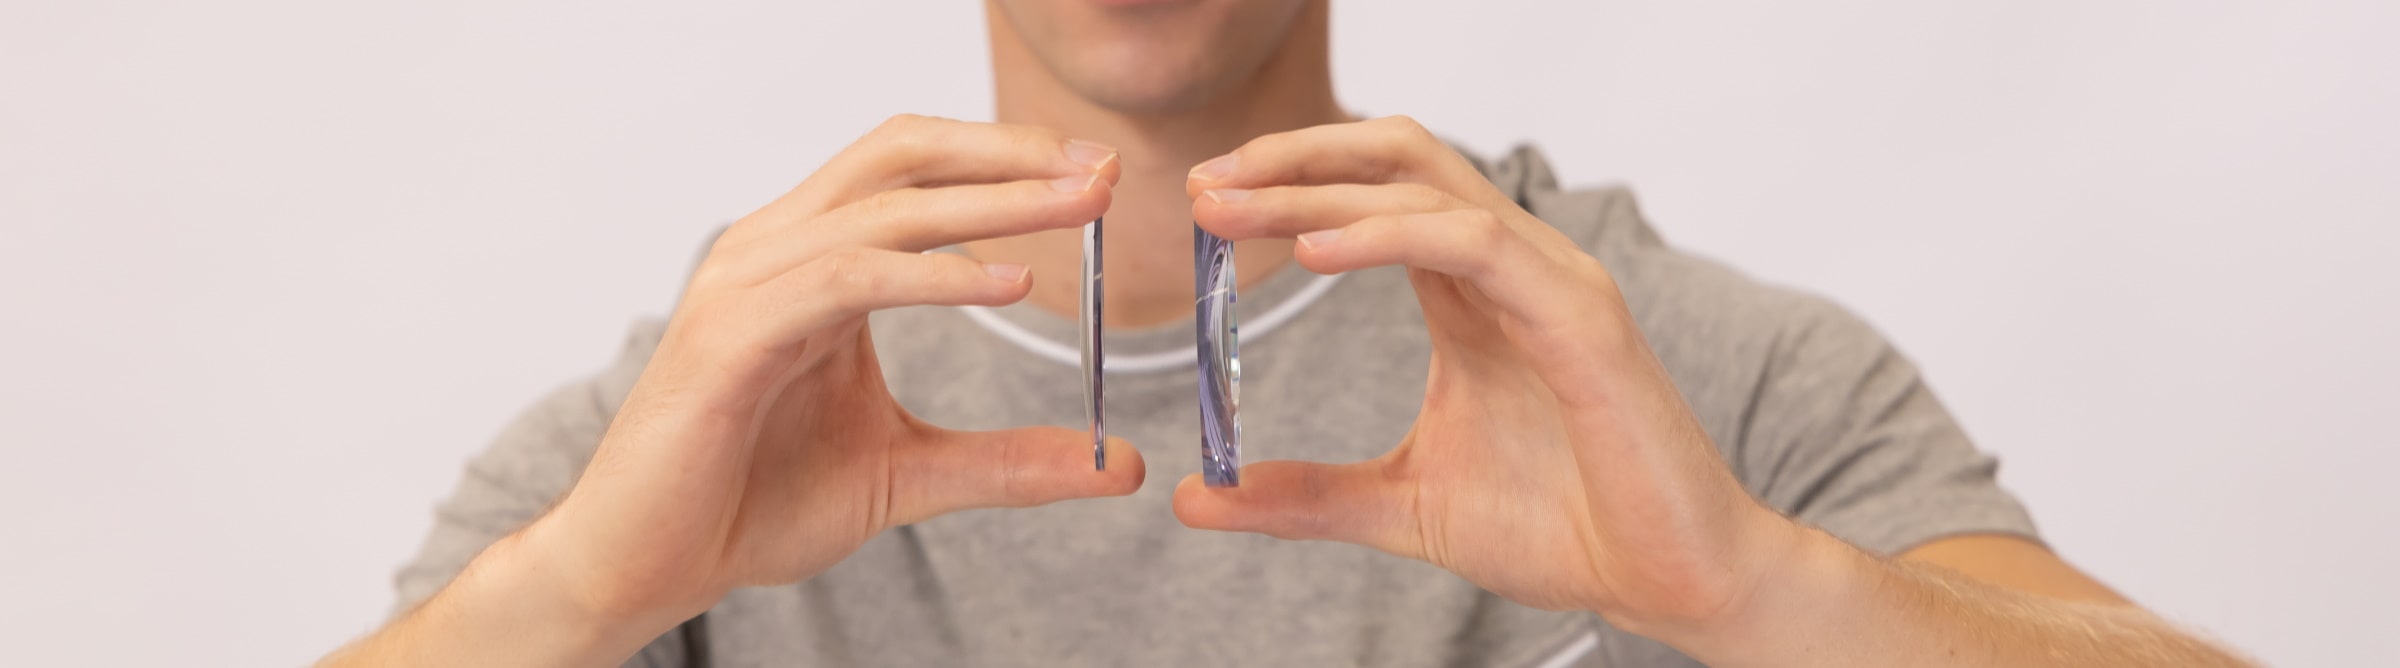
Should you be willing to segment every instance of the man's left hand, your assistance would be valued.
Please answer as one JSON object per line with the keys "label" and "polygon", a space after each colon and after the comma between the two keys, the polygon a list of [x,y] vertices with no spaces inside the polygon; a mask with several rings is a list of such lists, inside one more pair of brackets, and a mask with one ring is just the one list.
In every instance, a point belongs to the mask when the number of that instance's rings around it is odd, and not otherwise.
{"label": "man's left hand", "polygon": [[1801,527],[1756,502],[1736,480],[1640,333],[1610,273],[1598,260],[1495,188],[1467,160],[1408,118],[1395,117],[1267,135],[1194,169],[1187,183],[1198,225],[1228,239],[1297,237],[1296,260],[1310,271],[1329,274],[1386,265],[1407,266],[1430,333],[1432,353],[1425,398],[1415,425],[1388,454],[1351,465],[1270,460],[1244,467],[1240,488],[1209,489],[1187,478],[1175,492],[1175,514],[1190,527],[1349,542],[1433,563],[1514,601],[1545,609],[1589,609],[1635,632],[1693,631],[1728,617],[1778,557],[1800,541]]}

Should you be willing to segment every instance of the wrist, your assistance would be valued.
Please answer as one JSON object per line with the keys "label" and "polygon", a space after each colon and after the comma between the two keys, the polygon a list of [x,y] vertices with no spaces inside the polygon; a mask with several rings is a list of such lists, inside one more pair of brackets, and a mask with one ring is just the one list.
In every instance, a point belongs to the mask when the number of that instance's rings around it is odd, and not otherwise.
{"label": "wrist", "polygon": [[596,594],[602,591],[578,580],[570,546],[559,544],[545,528],[545,521],[541,520],[494,543],[475,559],[442,594],[450,608],[476,611],[462,617],[479,621],[496,640],[519,648],[514,653],[530,665],[614,665],[692,615],[614,605]]}
{"label": "wrist", "polygon": [[721,589],[708,589],[695,580],[683,578],[647,578],[629,574],[644,570],[628,567],[637,561],[617,550],[594,547],[597,542],[591,531],[568,519],[576,508],[564,499],[558,507],[493,547],[507,546],[499,568],[513,573],[550,614],[576,623],[579,627],[661,633],[708,610],[725,592]]}
{"label": "wrist", "polygon": [[1781,545],[1768,552],[1744,589],[1721,614],[1699,623],[1664,629],[1654,637],[1707,664],[1720,666],[1788,665],[1809,663],[1804,657],[1818,654],[1819,645],[1849,637],[1840,630],[1849,626],[1845,617],[1856,592],[1872,590],[1881,574],[1880,563],[1860,550],[1818,529],[1785,519]]}

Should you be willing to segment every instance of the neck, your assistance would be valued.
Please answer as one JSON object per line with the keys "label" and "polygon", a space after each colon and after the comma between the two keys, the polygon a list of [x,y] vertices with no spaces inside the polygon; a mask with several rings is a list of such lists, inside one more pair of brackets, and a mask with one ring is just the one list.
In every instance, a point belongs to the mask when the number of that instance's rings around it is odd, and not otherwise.
{"label": "neck", "polygon": [[[1260,135],[1347,120],[1332,94],[1326,44],[1328,3],[1316,2],[1294,21],[1289,38],[1251,77],[1195,109],[1159,114],[1132,114],[1102,107],[1076,93],[1038,61],[1002,16],[990,16],[999,122],[1040,126],[1119,148],[1122,173],[1106,216],[1106,326],[1139,327],[1167,323],[1190,315],[1194,296],[1191,202],[1185,195],[1186,174],[1193,165],[1229,152]],[[967,253],[986,261],[1020,263],[1030,267],[1036,283],[1028,303],[1070,319],[1078,312],[1081,241],[1079,229],[1065,229],[966,244]],[[1236,273],[1245,287],[1290,264],[1293,241],[1286,239],[1255,239],[1236,243]]]}

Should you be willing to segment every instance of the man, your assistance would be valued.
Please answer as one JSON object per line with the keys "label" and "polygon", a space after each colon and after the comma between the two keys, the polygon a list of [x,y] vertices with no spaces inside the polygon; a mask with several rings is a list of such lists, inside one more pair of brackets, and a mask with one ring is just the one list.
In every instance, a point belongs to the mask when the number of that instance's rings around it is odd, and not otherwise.
{"label": "man", "polygon": [[[1487,164],[1463,157],[1405,118],[1352,121],[1333,100],[1324,0],[1033,2],[987,1],[1001,126],[902,116],[875,129],[786,195],[733,225],[712,245],[668,323],[638,328],[618,365],[539,404],[472,465],[419,558],[400,575],[404,613],[328,662],[463,665],[1686,665],[2207,665],[2239,662],[2135,607],[2053,556],[1907,362],[1858,320],[1821,301],[1773,289],[1665,247],[1622,191],[1565,192],[1530,150]],[[1253,452],[1295,459],[1247,465],[1234,489],[1197,483],[1189,220],[1237,242],[1245,313],[1266,315],[1245,332],[1243,417]],[[1081,417],[1067,324],[1076,310],[1077,225],[1107,213],[1111,424],[1159,457],[1110,441],[1106,471],[1093,471],[1087,435],[1058,427]],[[1144,486],[1153,463],[1182,482]]]}

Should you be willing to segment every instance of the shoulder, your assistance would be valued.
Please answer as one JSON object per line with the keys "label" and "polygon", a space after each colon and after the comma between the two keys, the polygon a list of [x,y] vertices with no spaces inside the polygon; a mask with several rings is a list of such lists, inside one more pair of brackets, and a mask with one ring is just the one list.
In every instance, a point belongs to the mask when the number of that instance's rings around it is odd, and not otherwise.
{"label": "shoulder", "polygon": [[[1645,216],[1632,190],[1621,184],[1564,189],[1538,149],[1522,146],[1493,161],[1476,161],[1490,180],[1537,217],[1561,231],[1607,265],[1644,336],[1719,445],[1735,456],[1752,437],[1752,423],[1762,418],[1761,404],[1789,396],[1847,397],[1864,377],[1903,369],[1913,375],[1882,335],[1858,315],[1822,296],[1763,281],[1716,260],[1672,247]],[[1801,412],[1830,420],[1840,413],[1830,405]]]}
{"label": "shoulder", "polygon": [[1824,297],[1757,279],[1719,261],[1672,247],[1645,216],[1632,190],[1624,184],[1563,188],[1548,162],[1536,147],[1521,146],[1493,161],[1474,160],[1492,182],[1538,218],[1555,227],[1603,262],[1615,279],[1637,321],[1662,357],[1679,357],[1687,347],[1720,359],[1731,353],[1741,361],[1763,360],[1778,344],[1808,338],[1882,341],[1858,316]]}

